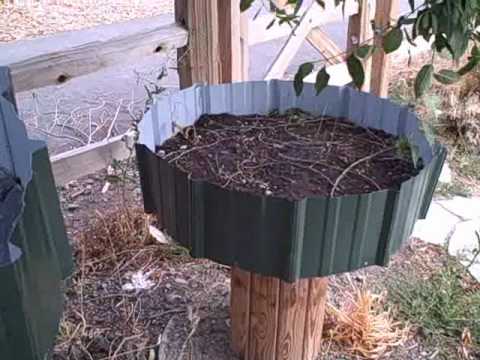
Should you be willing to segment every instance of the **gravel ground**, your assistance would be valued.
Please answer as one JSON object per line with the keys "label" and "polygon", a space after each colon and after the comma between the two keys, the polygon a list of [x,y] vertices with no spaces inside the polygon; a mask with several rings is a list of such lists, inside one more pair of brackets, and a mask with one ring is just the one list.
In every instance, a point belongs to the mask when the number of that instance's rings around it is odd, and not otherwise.
{"label": "gravel ground", "polygon": [[70,0],[43,0],[37,1],[33,0],[17,1],[17,5],[9,4],[0,4],[0,42],[9,42],[24,39],[29,39],[62,31],[78,30],[101,24],[107,24],[139,18],[154,16],[166,13],[173,13],[174,0],[137,0],[133,1],[123,0],[84,0],[80,1]]}

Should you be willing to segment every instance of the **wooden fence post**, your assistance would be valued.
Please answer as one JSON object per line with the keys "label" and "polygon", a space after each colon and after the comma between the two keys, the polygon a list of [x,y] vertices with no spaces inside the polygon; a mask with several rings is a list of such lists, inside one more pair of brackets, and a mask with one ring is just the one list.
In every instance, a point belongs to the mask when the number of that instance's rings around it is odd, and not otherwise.
{"label": "wooden fence post", "polygon": [[[372,7],[371,0],[361,0],[359,3],[359,11],[357,14],[350,16],[347,33],[347,51],[348,53],[356,49],[361,44],[368,42],[373,44],[373,41],[368,41],[373,37],[373,33],[370,21],[372,17]],[[369,91],[371,84],[372,60],[370,59],[364,61],[365,75],[365,82],[362,90]]]}
{"label": "wooden fence post", "polygon": [[[388,93],[389,79],[388,69],[390,61],[388,55],[382,50],[382,34],[376,31],[375,38],[375,43],[380,49],[374,53],[372,61],[372,74],[371,89],[373,93],[380,97],[387,97]],[[375,25],[376,29],[385,29],[397,15],[399,10],[399,0],[376,0]]]}
{"label": "wooden fence post", "polygon": [[236,268],[232,268],[231,289],[231,308],[232,342],[234,351],[244,360],[314,360],[320,352],[328,282],[327,278],[302,279],[294,283],[287,283],[275,278],[262,276]]}
{"label": "wooden fence post", "polygon": [[178,67],[181,89],[196,83],[205,83],[215,84],[246,79],[245,71],[248,60],[248,43],[242,34],[241,18],[239,0],[226,1],[222,0],[175,0],[175,18],[178,23],[186,27],[189,34],[188,45],[178,50]]}

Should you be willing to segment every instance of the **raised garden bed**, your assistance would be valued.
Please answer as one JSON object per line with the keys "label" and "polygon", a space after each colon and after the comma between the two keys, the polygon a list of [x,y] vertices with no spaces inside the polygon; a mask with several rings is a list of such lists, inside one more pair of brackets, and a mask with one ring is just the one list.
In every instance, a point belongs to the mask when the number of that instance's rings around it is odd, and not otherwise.
{"label": "raised garden bed", "polygon": [[[189,248],[194,257],[205,257],[227,265],[236,265],[245,270],[290,281],[302,278],[325,276],[370,265],[385,265],[391,256],[409,236],[417,218],[425,216],[445,157],[445,150],[437,145],[430,145],[425,138],[416,117],[408,109],[379,98],[347,88],[330,87],[316,97],[313,87],[307,87],[301,97],[296,97],[291,82],[271,81],[212,86],[197,86],[180,92],[168,98],[159,99],[140,124],[140,141],[137,150],[146,211],[157,214],[162,228],[181,244]],[[228,117],[215,126],[222,128],[248,121],[244,118],[253,114],[263,115],[263,120],[253,120],[257,127],[267,123],[292,121],[290,116],[267,120],[266,116],[277,110],[281,115],[291,109],[300,109],[312,115],[312,125],[316,119],[327,125],[322,134],[332,134],[335,127],[336,136],[329,139],[331,148],[337,147],[324,174],[314,178],[321,183],[313,189],[299,186],[283,186],[278,176],[301,163],[297,160],[274,168],[275,183],[261,186],[256,181],[237,184],[231,174],[233,162],[223,161],[225,172],[210,169],[222,153],[207,148],[219,146],[213,138],[221,133],[204,135],[204,145],[211,157],[209,161],[199,164],[201,152],[190,151],[192,142],[199,141],[194,132],[203,132],[202,122],[219,118],[220,114],[231,114],[242,118]],[[395,158],[389,162],[375,165],[378,161],[394,155],[394,138],[406,137],[410,145],[418,151],[423,166],[416,170],[410,162]],[[256,155],[252,166],[256,166],[267,157],[279,158],[282,154],[291,157],[294,153],[263,144],[257,137],[257,153],[264,146],[270,150]],[[291,141],[297,136],[311,138],[318,129],[308,123],[308,118],[293,120],[307,122],[302,130],[283,140]],[[309,163],[306,172],[297,171],[285,182],[300,181],[304,173],[322,169]],[[338,148],[356,133],[355,147],[340,153]],[[264,142],[275,141],[286,133],[272,133],[260,128],[266,135]],[[370,142],[363,150],[359,140],[365,133]],[[239,149],[238,158],[244,158],[251,144]],[[346,119],[350,122],[326,120],[321,117]],[[312,161],[312,152],[298,157]],[[222,147],[234,146],[239,141],[230,141]],[[370,165],[356,168],[356,161]],[[370,143],[375,136],[382,145]],[[342,124],[351,128],[337,130]],[[327,151],[328,145],[323,144],[323,152]],[[357,174],[362,169],[367,172],[362,175]],[[191,126],[200,119],[198,126]],[[182,134],[172,138],[180,130]],[[192,165],[187,169],[189,158]],[[403,167],[398,173],[397,166]]]}

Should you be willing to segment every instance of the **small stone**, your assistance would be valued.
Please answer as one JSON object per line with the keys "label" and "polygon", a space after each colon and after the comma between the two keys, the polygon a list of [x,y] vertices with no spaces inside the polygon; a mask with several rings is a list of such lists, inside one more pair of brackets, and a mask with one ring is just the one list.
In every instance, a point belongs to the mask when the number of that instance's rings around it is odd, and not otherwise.
{"label": "small stone", "polygon": [[188,149],[188,145],[184,145],[180,146],[181,151],[182,150],[184,150]]}
{"label": "small stone", "polygon": [[446,161],[443,167],[439,178],[439,182],[447,184],[450,184],[452,181],[452,173],[450,168],[447,162]]}
{"label": "small stone", "polygon": [[165,157],[166,153],[164,150],[159,150],[157,154],[159,156],[162,158]]}
{"label": "small stone", "polygon": [[175,278],[174,280],[177,284],[186,285],[189,283],[184,279],[182,278]]}
{"label": "small stone", "polygon": [[265,195],[270,196],[274,193],[272,191],[267,189],[265,192]]}

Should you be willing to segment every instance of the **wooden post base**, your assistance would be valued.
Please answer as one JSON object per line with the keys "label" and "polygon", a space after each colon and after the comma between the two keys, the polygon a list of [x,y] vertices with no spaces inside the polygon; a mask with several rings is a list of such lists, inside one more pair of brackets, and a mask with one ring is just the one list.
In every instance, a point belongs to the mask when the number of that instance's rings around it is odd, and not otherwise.
{"label": "wooden post base", "polygon": [[314,360],[320,351],[328,283],[327,278],[305,279],[290,284],[275,278],[262,276],[233,267],[231,279],[231,321],[233,350],[244,360]]}

